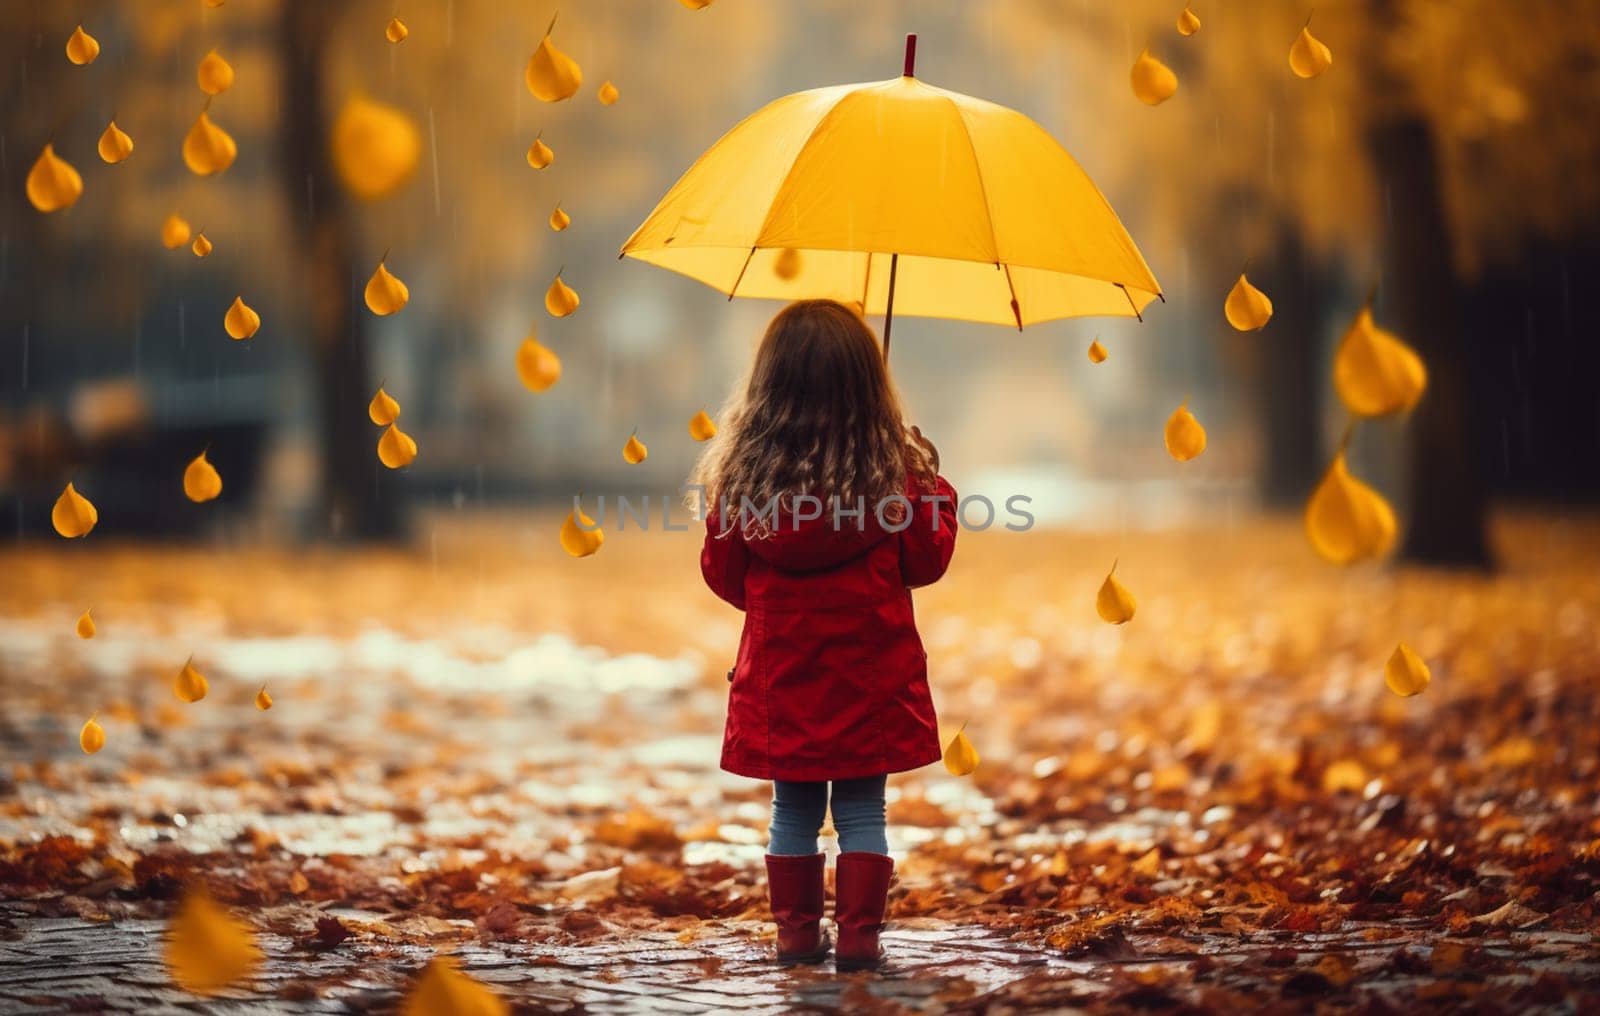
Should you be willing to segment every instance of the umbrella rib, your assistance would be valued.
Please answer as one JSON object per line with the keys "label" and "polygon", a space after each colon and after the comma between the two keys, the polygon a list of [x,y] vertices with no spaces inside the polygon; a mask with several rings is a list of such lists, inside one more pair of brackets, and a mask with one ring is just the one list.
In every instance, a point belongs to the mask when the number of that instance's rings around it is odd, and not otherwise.
{"label": "umbrella rib", "polygon": [[1010,300],[1011,308],[1015,317],[1019,332],[1023,331],[1022,317],[1019,303],[1008,264],[1001,263],[1000,266],[1004,272],[1010,293]]}
{"label": "umbrella rib", "polygon": [[[997,231],[984,180],[982,166],[968,126],[959,103],[946,94],[943,99],[951,106],[962,128],[962,133],[967,141],[984,206],[985,214],[990,229],[992,250],[997,264],[1001,262]],[[1009,270],[1007,276],[1009,286]]]}
{"label": "umbrella rib", "polygon": [[738,288],[748,268],[750,262],[757,248],[756,246],[752,246],[733,285],[730,289],[728,295],[728,301],[731,302],[735,296]]}
{"label": "umbrella rib", "polygon": [[1113,284],[1122,290],[1130,305],[1138,321],[1142,323],[1142,315],[1139,309],[1132,299],[1127,287],[1122,283],[1118,282]]}

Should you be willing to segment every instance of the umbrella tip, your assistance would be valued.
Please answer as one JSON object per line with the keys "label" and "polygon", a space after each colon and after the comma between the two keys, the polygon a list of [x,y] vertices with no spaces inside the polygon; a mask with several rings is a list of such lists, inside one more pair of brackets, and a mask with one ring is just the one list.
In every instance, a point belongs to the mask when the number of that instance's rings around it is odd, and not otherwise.
{"label": "umbrella tip", "polygon": [[916,33],[907,33],[906,38],[903,77],[914,77],[914,72],[917,38]]}

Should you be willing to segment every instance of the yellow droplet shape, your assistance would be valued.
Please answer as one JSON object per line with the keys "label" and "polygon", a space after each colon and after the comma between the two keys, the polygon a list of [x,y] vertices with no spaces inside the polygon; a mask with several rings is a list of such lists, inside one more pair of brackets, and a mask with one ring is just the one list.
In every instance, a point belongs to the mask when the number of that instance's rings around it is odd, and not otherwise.
{"label": "yellow droplet shape", "polygon": [[580,301],[578,293],[565,283],[559,272],[545,294],[545,305],[548,312],[553,316],[560,318],[570,315],[579,307]]}
{"label": "yellow droplet shape", "polygon": [[261,964],[263,955],[250,929],[202,893],[193,892],[185,899],[166,929],[164,957],[169,974],[181,988],[198,995],[211,995],[247,980]]}
{"label": "yellow droplet shape", "polygon": [[400,279],[389,272],[381,261],[365,287],[364,297],[367,307],[374,313],[380,316],[392,314],[403,308],[409,300],[409,289]]}
{"label": "yellow droplet shape", "polygon": [[526,155],[526,160],[533,169],[543,169],[549,166],[554,160],[554,151],[537,136],[528,149]]}
{"label": "yellow droplet shape", "polygon": [[86,32],[80,22],[68,39],[65,49],[66,55],[70,62],[76,65],[86,65],[93,62],[100,53],[100,46],[97,40]]}
{"label": "yellow droplet shape", "polygon": [[606,80],[600,87],[597,92],[598,101],[603,105],[608,106],[612,105],[619,99],[619,93],[617,89],[610,80]]}
{"label": "yellow droplet shape", "polygon": [[215,96],[227,90],[234,82],[234,71],[230,64],[213,48],[201,61],[197,69],[197,82],[200,89],[208,95]]}
{"label": "yellow droplet shape", "polygon": [[191,245],[192,254],[199,258],[203,258],[209,255],[213,249],[213,244],[202,232],[196,235]]}
{"label": "yellow droplet shape", "polygon": [[800,274],[802,266],[802,257],[800,252],[793,248],[783,248],[773,262],[773,271],[776,276],[785,281],[793,280]]}
{"label": "yellow droplet shape", "polygon": [[1207,436],[1205,430],[1184,403],[1176,409],[1169,418],[1164,429],[1164,443],[1170,456],[1180,462],[1192,460],[1204,452],[1207,444]]}
{"label": "yellow droplet shape", "polygon": [[692,439],[698,442],[707,441],[716,436],[717,430],[716,424],[708,414],[702,409],[695,414],[688,423],[688,430]]}
{"label": "yellow droplet shape", "polygon": [[1101,619],[1109,624],[1120,625],[1132,619],[1136,613],[1137,605],[1136,597],[1115,577],[1116,562],[1099,588],[1096,599],[1096,611]]}
{"label": "yellow droplet shape", "polygon": [[1087,351],[1088,358],[1091,362],[1096,364],[1104,362],[1108,356],[1108,352],[1099,340],[1095,339],[1091,343]]}
{"label": "yellow droplet shape", "polygon": [[82,177],[73,166],[55,154],[52,144],[47,143],[30,170],[25,185],[27,197],[37,210],[47,213],[69,208],[79,200],[83,191]]}
{"label": "yellow droplet shape", "polygon": [[332,152],[334,164],[345,187],[358,198],[371,201],[383,198],[399,189],[415,171],[421,152],[421,135],[414,121],[400,110],[357,95],[347,101],[335,121],[332,131]]}
{"label": "yellow droplet shape", "polygon": [[80,731],[79,741],[81,750],[86,754],[92,755],[98,752],[105,746],[105,734],[103,728],[97,721],[96,717],[92,716],[82,727]]}
{"label": "yellow droplet shape", "polygon": [[1349,411],[1357,416],[1374,417],[1409,410],[1414,407],[1426,389],[1428,377],[1424,363],[1413,349],[1393,334],[1375,325],[1369,307],[1363,307],[1343,338],[1334,358],[1334,383],[1341,400]]}
{"label": "yellow droplet shape", "polygon": [[418,447],[414,439],[402,431],[395,425],[390,424],[380,439],[377,449],[380,461],[389,469],[399,469],[411,464],[417,456]]}
{"label": "yellow droplet shape", "polygon": [[164,246],[169,249],[174,249],[190,241],[191,231],[190,224],[176,213],[172,213],[164,220],[161,230],[161,239]]}
{"label": "yellow droplet shape", "polygon": [[75,629],[76,634],[82,639],[92,639],[96,633],[96,626],[90,610],[86,609],[76,622]]}
{"label": "yellow droplet shape", "polygon": [[1196,34],[1201,29],[1201,22],[1198,16],[1190,7],[1186,6],[1180,13],[1177,19],[1177,29],[1180,34],[1186,37]]}
{"label": "yellow droplet shape", "polygon": [[1273,314],[1273,306],[1266,294],[1251,284],[1245,274],[1242,273],[1226,297],[1224,308],[1225,317],[1231,326],[1240,331],[1258,330],[1267,324]]}
{"label": "yellow droplet shape", "polygon": [[1431,669],[1403,640],[1397,646],[1385,666],[1385,682],[1390,691],[1401,697],[1409,697],[1420,693],[1428,687],[1431,681]]}
{"label": "yellow droplet shape", "polygon": [[566,230],[571,222],[570,216],[558,204],[551,214],[549,221],[549,225],[552,230],[558,232]]}
{"label": "yellow droplet shape", "polygon": [[400,404],[381,386],[373,396],[368,406],[369,418],[375,425],[387,427],[395,423],[401,411]]}
{"label": "yellow droplet shape", "polygon": [[489,988],[459,970],[452,959],[436,956],[425,967],[400,1007],[400,1016],[509,1016],[509,1006]]}
{"label": "yellow droplet shape", "polygon": [[182,668],[174,681],[173,688],[176,697],[186,703],[195,703],[205,698],[209,690],[209,682],[194,666],[191,658]]}
{"label": "yellow droplet shape", "polygon": [[408,37],[409,31],[406,25],[397,17],[393,17],[387,24],[385,30],[385,38],[392,43],[400,43]]}
{"label": "yellow droplet shape", "polygon": [[1331,66],[1333,59],[1331,50],[1311,33],[1307,24],[1301,31],[1292,45],[1288,55],[1289,64],[1294,74],[1303,79],[1310,79],[1323,73]]}
{"label": "yellow droplet shape", "polygon": [[[555,46],[548,30],[526,66],[525,79],[527,87],[536,98],[546,102],[560,101],[568,98],[577,92],[582,82],[582,70],[574,60]],[[555,26],[552,19],[551,30]]]}
{"label": "yellow droplet shape", "polygon": [[261,711],[267,711],[273,707],[273,701],[264,684],[255,697],[254,703],[256,708]]}
{"label": "yellow droplet shape", "polygon": [[623,459],[630,464],[638,464],[644,462],[649,452],[647,446],[637,438],[636,432],[628,438],[622,450]]}
{"label": "yellow droplet shape", "polygon": [[208,113],[202,111],[186,135],[182,147],[182,156],[187,167],[196,175],[207,176],[222,172],[231,166],[237,156],[237,147],[233,138],[210,119]]}
{"label": "yellow droplet shape", "polygon": [[1133,91],[1138,99],[1148,105],[1155,106],[1167,100],[1176,92],[1178,85],[1177,77],[1171,69],[1144,49],[1131,69],[1130,78]]}
{"label": "yellow droplet shape", "polygon": [[242,296],[238,296],[225,314],[224,324],[227,335],[236,340],[250,339],[260,327],[260,318],[257,312],[243,302]]}
{"label": "yellow droplet shape", "polygon": [[595,520],[575,507],[566,518],[560,530],[560,544],[569,555],[578,558],[589,556],[597,552],[604,540],[604,533]]}
{"label": "yellow droplet shape", "polygon": [[945,749],[943,755],[943,762],[948,772],[958,777],[972,774],[979,766],[980,758],[971,740],[964,734],[964,726],[956,735]]}
{"label": "yellow droplet shape", "polygon": [[126,159],[132,152],[134,148],[133,140],[127,133],[120,129],[113,118],[102,133],[97,144],[97,151],[102,160],[108,164],[116,164]]}
{"label": "yellow droplet shape", "polygon": [[1397,530],[1396,518],[1391,507],[1376,491],[1350,474],[1347,467],[1345,451],[1341,447],[1324,477],[1309,499],[1305,511],[1306,532],[1315,551],[1328,562],[1344,564],[1385,555],[1393,545]]}
{"label": "yellow droplet shape", "polygon": [[516,364],[519,377],[525,387],[534,392],[543,392],[555,384],[561,375],[561,361],[554,352],[540,343],[530,335],[519,347]]}
{"label": "yellow droplet shape", "polygon": [[207,460],[205,452],[203,452],[188,464],[183,475],[183,490],[190,501],[197,503],[202,503],[213,499],[220,495],[222,488],[222,480],[214,466]]}
{"label": "yellow droplet shape", "polygon": [[70,481],[53,506],[51,518],[53,526],[60,536],[67,538],[75,538],[87,535],[98,523],[98,512],[90,501],[78,492]]}

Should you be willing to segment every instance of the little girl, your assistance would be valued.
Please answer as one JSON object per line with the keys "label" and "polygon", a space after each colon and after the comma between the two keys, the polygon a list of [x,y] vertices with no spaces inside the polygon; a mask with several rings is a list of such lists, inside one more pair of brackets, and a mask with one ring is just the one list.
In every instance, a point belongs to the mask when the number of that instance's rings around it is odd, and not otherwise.
{"label": "little girl", "polygon": [[824,907],[824,855],[818,851],[818,834],[830,805],[840,848],[836,876],[837,967],[854,970],[877,966],[893,860],[886,854],[885,775],[937,762],[942,752],[909,590],[941,578],[951,558],[957,531],[954,489],[938,474],[938,452],[916,427],[907,429],[875,335],[858,314],[834,300],[794,302],[772,319],[746,382],[724,414],[723,429],[695,469],[708,506],[701,572],[714,593],[746,613],[731,689],[721,766],[736,774],[775,782],[767,870],[779,962],[818,962],[831,947],[821,924]]}

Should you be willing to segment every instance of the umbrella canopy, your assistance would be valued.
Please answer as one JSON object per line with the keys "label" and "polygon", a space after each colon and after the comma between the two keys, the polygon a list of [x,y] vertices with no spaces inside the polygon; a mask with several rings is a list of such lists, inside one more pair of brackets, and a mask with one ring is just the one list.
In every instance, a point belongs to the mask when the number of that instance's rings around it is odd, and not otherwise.
{"label": "umbrella canopy", "polygon": [[683,274],[732,296],[784,299],[826,297],[860,305],[864,313],[890,313],[1015,325],[1086,315],[1136,316],[1160,293],[1159,284],[1111,206],[1075,160],[1038,123],[1006,107],[925,84],[910,75],[914,37],[908,40],[907,74],[893,80],[813,89],[777,99],[738,124],[698,159],[623,246],[621,254]]}

